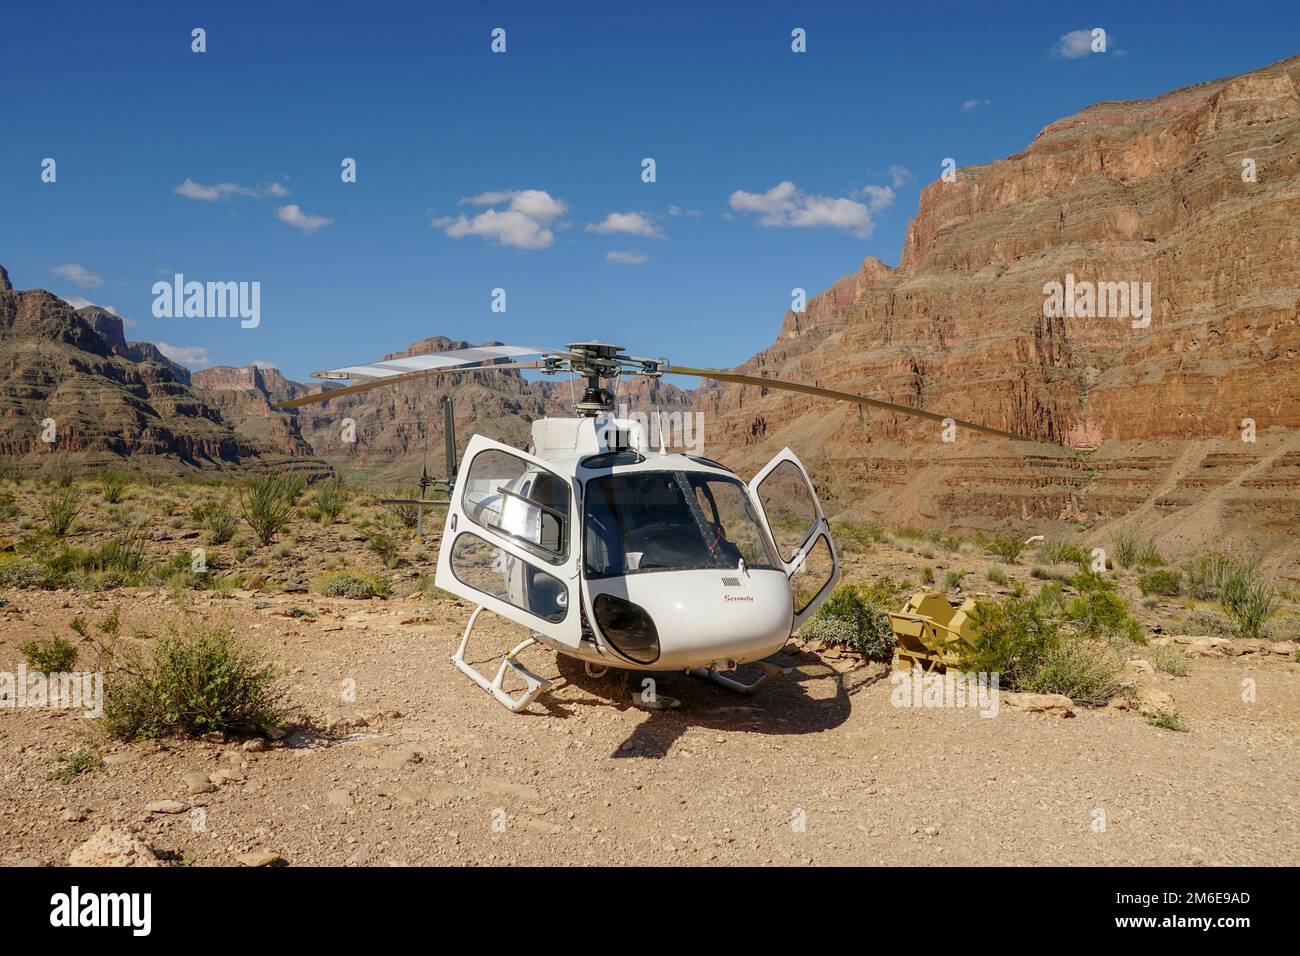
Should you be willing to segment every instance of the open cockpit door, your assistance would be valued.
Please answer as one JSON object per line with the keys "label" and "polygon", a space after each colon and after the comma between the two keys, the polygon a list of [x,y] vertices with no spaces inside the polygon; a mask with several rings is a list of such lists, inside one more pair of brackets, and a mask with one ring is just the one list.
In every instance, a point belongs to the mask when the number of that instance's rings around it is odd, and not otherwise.
{"label": "open cockpit door", "polygon": [[576,509],[571,482],[550,470],[542,460],[504,444],[476,435],[469,442],[452,493],[437,565],[436,586],[520,624],[555,643],[577,648],[581,638],[577,569],[581,537],[575,532]]}
{"label": "open cockpit door", "polygon": [[777,557],[791,583],[794,606],[794,627],[798,627],[811,616],[830,593],[839,579],[839,566],[829,527],[807,473],[796,455],[787,447],[769,462],[747,486],[757,507],[757,512],[778,552]]}

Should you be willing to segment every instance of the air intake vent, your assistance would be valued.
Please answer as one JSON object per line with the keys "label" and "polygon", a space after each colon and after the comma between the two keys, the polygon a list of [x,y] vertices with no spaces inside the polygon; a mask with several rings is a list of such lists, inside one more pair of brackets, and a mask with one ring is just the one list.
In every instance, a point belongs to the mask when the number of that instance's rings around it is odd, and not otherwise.
{"label": "air intake vent", "polygon": [[741,583],[739,577],[729,576],[724,576],[721,581],[725,587],[731,587],[736,588],[741,587]]}

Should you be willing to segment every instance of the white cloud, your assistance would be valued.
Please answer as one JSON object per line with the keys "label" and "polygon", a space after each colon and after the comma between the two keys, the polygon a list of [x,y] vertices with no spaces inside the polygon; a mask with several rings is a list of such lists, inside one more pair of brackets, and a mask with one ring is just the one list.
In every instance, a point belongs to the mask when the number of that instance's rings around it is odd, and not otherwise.
{"label": "white cloud", "polygon": [[969,99],[962,104],[963,111],[970,112],[982,108],[986,108],[992,105],[991,100],[985,99]]}
{"label": "white cloud", "polygon": [[257,196],[256,191],[238,184],[226,182],[208,186],[198,183],[187,177],[183,183],[174,188],[175,193],[186,198],[210,202],[214,202],[236,196]]}
{"label": "white cloud", "polygon": [[254,360],[248,365],[263,369],[278,370],[280,367],[275,363],[267,360]]}
{"label": "white cloud", "polygon": [[96,287],[103,284],[102,278],[77,263],[67,263],[54,267],[50,271],[54,274],[59,276],[82,288]]}
{"label": "white cloud", "polygon": [[630,251],[621,251],[615,250],[607,253],[604,261],[632,266],[641,265],[648,261],[648,256],[638,252]]}
{"label": "white cloud", "polygon": [[659,239],[666,238],[661,230],[655,226],[646,214],[639,212],[628,212],[626,213],[610,213],[601,223],[588,225],[585,230],[602,234],[625,234]]}
{"label": "white cloud", "polygon": [[737,190],[730,196],[730,208],[737,213],[758,213],[763,227],[793,227],[806,228],[829,227],[844,230],[859,238],[867,238],[874,228],[870,213],[883,209],[893,202],[894,195],[891,188],[870,186],[861,192],[869,199],[866,204],[847,197],[838,198],[808,195],[800,191],[792,181],[783,181],[765,193],[758,194]]}
{"label": "white cloud", "polygon": [[191,368],[196,367],[211,365],[206,347],[196,346],[174,346],[164,342],[156,342],[156,346],[163,355],[174,362]]}
{"label": "white cloud", "polygon": [[502,245],[523,249],[541,249],[550,246],[555,239],[550,227],[568,208],[566,203],[542,190],[529,189],[489,192],[461,199],[460,204],[493,206],[507,204],[505,209],[488,209],[470,219],[464,215],[434,219],[431,225],[444,231],[451,238],[478,236]]}
{"label": "white cloud", "polygon": [[[1049,54],[1055,57],[1067,59],[1076,59],[1086,57],[1092,53],[1093,38],[1091,29],[1082,29],[1069,32],[1060,36],[1056,42],[1049,50]],[[1106,36],[1107,47],[1113,42],[1113,38]]]}
{"label": "white cloud", "polygon": [[868,199],[868,207],[871,212],[880,212],[892,205],[895,199],[895,193],[891,187],[875,186],[868,185],[862,191],[862,195]]}
{"label": "white cloud", "polygon": [[668,206],[668,215],[675,217],[697,217],[702,215],[702,212],[698,210],[687,210],[675,204]]}
{"label": "white cloud", "polygon": [[895,189],[905,185],[914,179],[914,174],[904,166],[895,164],[890,166],[888,171],[891,177],[892,185]]}
{"label": "white cloud", "polygon": [[296,203],[280,207],[276,212],[277,218],[307,233],[311,233],[332,223],[333,220],[320,216],[305,214]]}
{"label": "white cloud", "polygon": [[282,184],[278,182],[273,182],[263,187],[263,194],[270,197],[277,198],[283,198],[289,194],[288,189]]}

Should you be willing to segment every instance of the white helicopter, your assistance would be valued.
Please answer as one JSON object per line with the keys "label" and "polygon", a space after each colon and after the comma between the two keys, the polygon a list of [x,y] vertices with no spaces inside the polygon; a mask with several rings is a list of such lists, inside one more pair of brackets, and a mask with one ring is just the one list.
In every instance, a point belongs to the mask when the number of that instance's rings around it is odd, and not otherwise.
{"label": "white helicopter", "polygon": [[[599,676],[611,667],[635,671],[683,671],[745,694],[754,692],[787,670],[768,660],[815,611],[839,580],[839,562],[830,529],[807,472],[795,454],[785,448],[747,483],[715,460],[649,447],[642,423],[612,416],[613,395],[601,382],[621,376],[676,374],[793,391],[958,425],[998,437],[1028,440],[1022,436],[913,407],[812,386],[625,355],[619,345],[582,341],[561,350],[499,345],[406,357],[314,373],[316,378],[353,380],[357,383],[286,401],[279,408],[291,408],[447,372],[518,369],[582,376],[586,385],[573,418],[543,418],[533,423],[528,452],[478,434],[470,439],[459,471],[455,470],[454,433],[448,425],[447,514],[437,564],[436,585],[475,604],[452,663],[512,712],[522,711],[553,684],[521,664],[519,654],[536,643],[583,662],[589,676]],[[531,635],[508,652],[491,679],[464,659],[471,635],[484,610],[528,628]],[[729,676],[740,664],[759,663],[764,673],[750,684]],[[512,695],[504,686],[511,671],[525,682],[524,690]]]}

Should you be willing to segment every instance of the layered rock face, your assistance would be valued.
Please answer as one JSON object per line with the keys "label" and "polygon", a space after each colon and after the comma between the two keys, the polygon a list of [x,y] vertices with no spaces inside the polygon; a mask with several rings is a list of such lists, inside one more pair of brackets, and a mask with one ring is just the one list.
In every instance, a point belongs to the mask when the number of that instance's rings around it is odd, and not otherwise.
{"label": "layered rock face", "polygon": [[[187,385],[189,373],[163,357],[151,344],[126,342],[119,317],[94,306],[78,311],[45,290],[14,291],[6,272],[0,268],[0,453],[38,464],[56,453],[75,467],[120,463],[124,458],[140,468],[168,470],[201,467],[261,467],[276,463],[269,447],[241,436],[223,419],[218,409],[198,397]],[[45,442],[52,421],[54,442]]]}
{"label": "layered rock face", "polygon": [[313,449],[302,436],[297,415],[275,410],[273,404],[308,394],[309,388],[285,379],[278,369],[255,366],[240,368],[217,366],[194,372],[191,377],[192,389],[207,403],[218,409],[223,419],[234,427],[241,435],[278,454],[304,458],[313,455]]}
{"label": "layered rock face", "polygon": [[[966,167],[924,189],[896,270],[873,259],[811,301],[805,314],[787,314],[777,341],[740,370],[881,397],[1016,431],[1046,444],[1013,443],[958,434],[956,443],[943,443],[939,425],[765,389],[712,384],[699,392],[713,451],[753,468],[788,443],[817,468],[832,510],[900,521],[1048,530],[1063,521],[1091,526],[1128,515],[1177,547],[1197,548],[1210,541],[1268,553],[1293,546],[1286,534],[1300,516],[1300,446],[1292,442],[1300,415],[1300,57],[1244,75],[1183,89],[1150,100],[1099,104],[1046,127],[1023,152],[986,166]],[[1085,294],[1096,283],[1104,312],[1118,311],[1118,283],[1150,294],[1149,324],[1139,314],[1101,315]],[[1075,287],[1075,300],[1045,316],[1051,282]],[[1257,441],[1242,441],[1245,419],[1253,420]]]}

